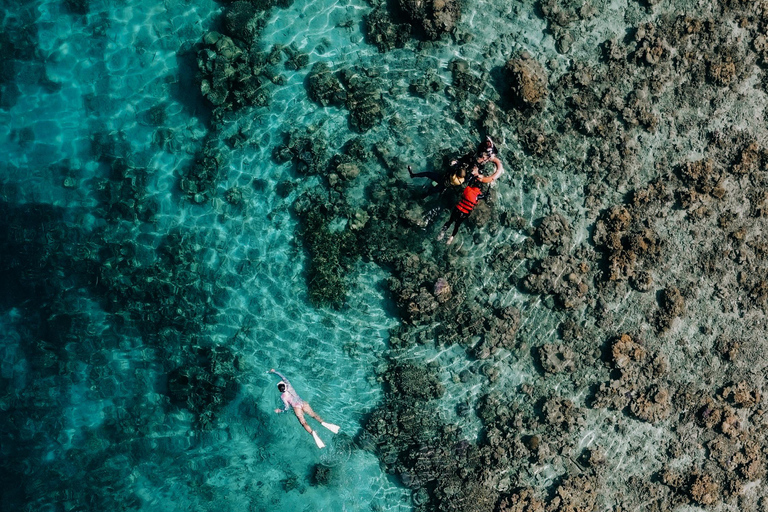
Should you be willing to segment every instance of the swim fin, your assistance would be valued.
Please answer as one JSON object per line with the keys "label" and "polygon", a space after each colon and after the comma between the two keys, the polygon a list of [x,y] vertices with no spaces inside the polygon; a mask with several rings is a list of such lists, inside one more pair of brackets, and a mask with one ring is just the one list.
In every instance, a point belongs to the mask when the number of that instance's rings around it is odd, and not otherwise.
{"label": "swim fin", "polygon": [[321,422],[322,426],[329,430],[335,434],[339,433],[338,432],[340,427],[336,425],[325,422]]}
{"label": "swim fin", "polygon": [[312,435],[315,441],[317,446],[321,449],[325,447],[325,445],[315,431],[312,431]]}

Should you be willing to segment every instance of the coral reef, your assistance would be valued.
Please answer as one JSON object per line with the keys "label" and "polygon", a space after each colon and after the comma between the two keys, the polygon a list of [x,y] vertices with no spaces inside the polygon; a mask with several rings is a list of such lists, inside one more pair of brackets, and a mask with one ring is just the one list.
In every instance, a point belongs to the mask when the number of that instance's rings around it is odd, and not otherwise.
{"label": "coral reef", "polygon": [[383,6],[378,6],[364,17],[367,42],[376,46],[380,52],[385,52],[397,48],[402,48],[411,36],[411,26],[406,23],[394,23],[387,10]]}
{"label": "coral reef", "polygon": [[[263,28],[265,23],[265,19],[259,15],[259,10],[254,3],[244,0],[238,0],[229,5],[224,12],[223,20],[223,24],[225,32],[235,38],[247,43],[259,37],[260,32]],[[229,41],[224,40],[220,43],[213,40],[209,33],[204,43],[215,46],[218,54],[227,59]]]}
{"label": "coral reef", "polygon": [[[487,53],[506,65],[492,72],[498,91],[488,89],[489,74],[477,64],[455,58],[449,65],[453,82],[444,89],[454,119],[469,129],[503,134],[525,153],[517,163],[537,170],[520,178],[521,189],[543,202],[537,218],[518,220],[512,212],[489,209],[475,230],[491,234],[516,230],[522,238],[497,242],[474,238],[483,250],[463,249],[452,254],[430,244],[420,244],[402,230],[420,228],[429,207],[404,203],[399,181],[383,176],[370,191],[363,254],[393,272],[387,283],[405,323],[390,337],[393,356],[412,358],[414,344],[462,345],[469,356],[466,370],[451,376],[459,388],[479,376],[498,389],[481,397],[475,410],[483,426],[482,437],[467,448],[485,459],[483,470],[473,474],[471,461],[457,470],[461,485],[421,459],[424,452],[437,456],[448,474],[455,466],[444,448],[457,440],[443,436],[449,425],[407,421],[408,393],[393,386],[374,418],[392,417],[386,436],[378,423],[366,423],[386,468],[415,490],[413,499],[419,510],[449,510],[462,497],[475,499],[478,510],[485,506],[474,483],[482,483],[496,510],[595,510],[600,508],[670,510],[681,504],[759,510],[760,493],[746,492],[748,478],[763,478],[762,385],[750,382],[744,349],[755,355],[755,345],[733,321],[761,330],[768,288],[762,278],[767,252],[760,232],[768,201],[759,191],[767,152],[748,127],[720,114],[745,98],[734,91],[761,80],[762,71],[751,66],[764,46],[758,29],[764,16],[743,3],[707,4],[714,14],[677,15],[650,1],[627,8],[628,37],[607,37],[592,60],[576,57],[594,38],[590,21],[602,14],[588,3],[553,0],[537,3],[561,53],[569,54],[568,61],[521,52],[510,58],[502,42]],[[621,436],[647,472],[626,477],[610,474],[617,462],[597,444],[583,450],[587,432],[609,439]],[[536,361],[540,373],[513,390],[504,388],[509,361]],[[583,187],[583,205],[544,196],[564,174],[574,177],[568,186]],[[410,84],[412,94],[427,99],[444,88],[426,76]],[[500,301],[511,285],[524,295],[544,295],[538,308],[526,301]],[[378,147],[384,171],[396,171],[403,164]],[[547,322],[552,315],[560,340],[539,337]],[[718,16],[740,25],[744,38],[736,40]],[[494,271],[493,283],[477,284],[483,268]],[[513,476],[502,483],[487,476],[496,470]],[[536,472],[546,465],[559,475],[548,479]],[[651,444],[659,452],[646,458],[638,454]],[[602,490],[621,488],[623,495],[609,498]],[[479,253],[491,255],[482,267],[473,258]],[[667,437],[650,439],[639,432],[660,432]],[[408,442],[424,432],[418,451]],[[466,419],[466,405],[458,404],[455,411]],[[439,290],[450,290],[450,297],[441,301]],[[614,446],[612,454],[622,459],[626,454]],[[595,346],[594,340],[608,340],[604,347]],[[711,115],[718,123],[704,126]]]}
{"label": "coral reef", "polygon": [[382,379],[390,386],[392,393],[409,397],[419,401],[426,401],[437,398],[443,395],[444,389],[436,374],[428,369],[418,367],[414,365],[406,363],[396,363],[389,365]]}
{"label": "coral reef", "polygon": [[214,132],[209,132],[204,141],[203,146],[194,156],[193,161],[180,181],[180,188],[193,203],[200,204],[205,202],[211,198],[215,192],[220,179],[221,169],[225,163],[225,156],[217,145],[217,141]]}
{"label": "coral reef", "polygon": [[[766,509],[766,439],[764,334],[768,309],[768,213],[766,132],[761,119],[766,80],[768,10],[763,2],[704,0],[691,9],[652,0],[610,6],[566,0],[527,1],[494,5],[490,23],[507,31],[489,42],[458,23],[462,11],[474,7],[450,0],[371,2],[363,27],[372,53],[353,61],[328,61],[325,41],[310,49],[274,44],[265,51],[260,40],[270,9],[287,6],[287,1],[231,1],[195,48],[199,87],[214,121],[194,155],[177,167],[183,207],[225,223],[230,212],[246,212],[251,193],[270,190],[267,174],[238,180],[227,172],[229,159],[256,145],[290,168],[276,183],[277,212],[293,211],[300,221],[297,236],[308,254],[307,290],[313,305],[342,308],[358,258],[386,268],[385,287],[402,322],[391,332],[387,366],[376,371],[386,393],[367,418],[355,445],[375,451],[385,469],[410,490],[416,510],[516,511],[671,510],[681,507],[749,511]],[[210,345],[209,324],[231,325],[221,314],[224,292],[239,275],[216,276],[216,246],[189,225],[170,226],[146,188],[153,185],[150,165],[134,156],[123,132],[95,125],[89,141],[96,178],[83,181],[77,168],[45,169],[66,199],[93,201],[93,210],[5,201],[14,192],[2,182],[0,239],[0,274],[7,289],[3,304],[19,304],[29,397],[0,397],[3,467],[11,493],[51,495],[59,508],[128,509],[147,505],[118,483],[136,478],[128,472],[111,468],[112,458],[152,451],[148,434],[166,415],[186,418],[203,439],[238,391],[240,367],[235,348]],[[18,476],[23,450],[40,449],[35,440],[48,435],[61,446],[61,431],[39,427],[61,421],[42,405],[78,365],[94,366],[77,386],[106,402],[115,386],[102,347],[123,347],[131,337],[141,339],[148,359],[167,378],[152,395],[155,402],[128,401],[104,412],[103,432],[83,428],[83,442],[29,478]],[[455,190],[425,201],[403,171],[417,157],[431,170],[442,171],[450,150],[442,146],[466,137],[468,150],[487,133],[499,143],[508,173],[462,228],[460,242],[449,247],[434,241],[434,227],[456,202]],[[58,88],[46,75],[58,54],[42,55],[37,45],[50,24],[25,5],[0,34],[0,107],[9,112],[20,97],[17,75],[48,93]],[[301,126],[252,133],[268,112],[272,92],[288,83],[286,71],[306,75],[306,96],[318,105],[309,130]],[[171,103],[154,100],[137,107],[137,123],[154,132],[154,151],[175,152]],[[38,144],[45,126],[30,123],[10,130],[8,138],[24,152]],[[45,483],[62,478],[83,480],[96,494],[90,501],[79,488],[62,492]],[[96,17],[88,2],[66,1],[63,6],[79,24]],[[310,473],[313,486],[332,486],[336,470],[317,464]],[[345,108],[350,129],[365,135],[343,144],[337,112],[324,107]],[[402,114],[410,107],[436,116],[406,130]],[[280,490],[299,493],[309,490],[295,473],[285,472]],[[88,300],[97,304],[107,326],[102,331],[83,311]],[[89,120],[106,97],[100,92],[83,97]],[[509,20],[526,19],[547,29],[536,38]],[[338,25],[354,34],[357,18]],[[150,237],[156,222],[166,231]],[[405,59],[402,69],[386,59]]]}
{"label": "coral reef", "polygon": [[[209,32],[204,36],[202,48],[198,52],[198,66],[200,73],[200,88],[202,95],[214,106],[214,118],[220,118],[225,111],[236,110],[245,106],[264,105],[268,103],[270,94],[265,84],[265,79],[260,76],[264,64],[255,59],[249,51],[238,46],[231,37],[215,32]],[[245,4],[248,2],[238,2],[238,4]]]}
{"label": "coral reef", "polygon": [[358,132],[365,132],[369,130],[383,119],[385,104],[382,93],[378,73],[375,69],[358,67],[352,68],[345,68],[334,74],[325,63],[319,62],[314,65],[307,79],[307,89],[309,98],[323,105],[344,106],[349,112],[349,123],[351,128]]}
{"label": "coral reef", "polygon": [[85,15],[89,13],[90,7],[90,0],[65,0],[64,4],[66,8],[70,13],[80,15]]}
{"label": "coral reef", "polygon": [[333,105],[338,106],[344,105],[346,100],[346,91],[339,80],[325,62],[320,61],[314,64],[307,78],[307,90],[309,98],[314,101],[319,103],[323,106]]}
{"label": "coral reef", "polygon": [[238,387],[235,378],[240,369],[238,359],[226,347],[218,346],[211,349],[200,349],[189,356],[190,361],[168,373],[168,395],[172,403],[184,406],[197,415],[198,428],[205,429],[212,428],[215,414],[234,398],[237,393]]}
{"label": "coral reef", "polygon": [[295,203],[294,210],[301,220],[302,226],[299,233],[310,256],[310,264],[307,276],[309,299],[315,306],[329,306],[338,308],[343,305],[347,292],[346,274],[349,273],[358,253],[356,235],[349,229],[338,231],[332,230],[330,224],[330,209],[325,200],[315,195],[307,195],[302,197]]}
{"label": "coral reef", "polygon": [[[122,190],[132,181],[131,195],[118,200],[112,194],[98,194],[103,205],[92,213],[101,216],[93,230],[71,222],[65,209],[39,204],[13,206],[3,200],[0,209],[5,220],[0,230],[0,249],[16,256],[2,260],[0,271],[6,285],[2,306],[18,308],[19,347],[24,353],[26,382],[3,399],[2,440],[4,451],[0,471],[4,476],[16,474],[14,468],[46,445],[57,453],[42,469],[33,471],[23,480],[8,479],[18,487],[3,497],[38,508],[51,500],[108,509],[141,506],[131,485],[131,466],[123,463],[127,450],[140,460],[148,460],[147,452],[171,450],[169,443],[149,441],[172,409],[167,398],[139,382],[146,377],[142,365],[165,369],[172,377],[167,394],[190,409],[199,429],[215,427],[219,413],[236,392],[237,359],[228,350],[220,347],[190,350],[201,343],[216,294],[206,272],[199,268],[198,249],[192,233],[169,233],[157,249],[145,248],[134,239],[132,228],[146,223],[135,208],[149,202],[124,153],[114,144],[106,144],[116,153],[102,152],[103,164],[111,166],[107,186]],[[61,399],[75,386],[84,390],[77,400],[108,404],[96,425],[75,429],[70,447],[46,441],[62,434]],[[119,373],[112,363],[112,351],[130,351],[130,340],[143,339],[141,362],[131,372]],[[88,313],[95,301],[103,311],[101,319]],[[138,391],[135,397],[119,393],[119,385]],[[138,396],[145,390],[155,399]],[[27,435],[33,427],[39,435]]]}
{"label": "coral reef", "polygon": [[628,407],[630,412],[639,419],[653,423],[666,419],[672,412],[672,405],[670,383],[665,383],[664,377],[669,373],[669,363],[662,355],[650,353],[639,343],[626,333],[612,341],[610,360],[617,374],[609,382],[601,384],[594,398],[593,406],[621,409]]}
{"label": "coral reef", "polygon": [[[40,15],[39,11],[32,6],[26,6],[14,16],[9,12],[3,19],[5,28],[0,36],[0,108],[7,111],[11,109],[17,102],[21,94],[17,79],[22,72],[48,89],[52,89],[57,86],[47,77],[43,57],[38,47],[39,40],[37,19]],[[71,5],[75,10],[81,10],[76,2]]]}
{"label": "coral reef", "polygon": [[509,94],[514,105],[521,109],[533,109],[540,110],[545,107],[548,90],[548,78],[542,66],[527,52],[523,52],[518,56],[514,57],[507,61],[504,68],[510,80],[510,87]]}
{"label": "coral reef", "polygon": [[146,188],[149,172],[145,169],[134,167],[130,162],[118,157],[110,158],[105,156],[102,160],[110,167],[109,178],[97,181],[96,185],[104,210],[104,216],[111,221],[122,219],[131,222],[139,221],[144,222],[152,222],[159,206],[154,202],[146,197]]}
{"label": "coral reef", "polygon": [[438,39],[445,33],[450,33],[454,31],[459,19],[461,15],[461,5],[459,1],[455,0],[399,0],[399,6],[406,16],[417,29],[419,33],[423,33],[428,39]]}
{"label": "coral reef", "polygon": [[662,253],[663,245],[658,234],[651,228],[644,224],[645,216],[641,213],[638,219],[632,212],[645,208],[642,203],[631,209],[624,206],[614,206],[604,212],[596,223],[592,237],[594,243],[606,256],[606,268],[604,272],[605,279],[612,281],[620,281],[629,280],[637,288],[647,292],[647,285],[643,284],[648,278],[637,275],[644,270],[652,268],[659,260]]}
{"label": "coral reef", "polygon": [[546,344],[538,348],[539,363],[546,373],[550,373],[554,374],[564,372],[569,372],[574,370],[574,354],[572,350],[569,346],[562,344]]}
{"label": "coral reef", "polygon": [[296,130],[283,135],[284,140],[283,144],[276,145],[273,150],[273,159],[279,163],[292,162],[296,171],[301,174],[308,175],[320,173],[324,171],[327,164],[327,156],[326,143],[322,134],[318,133],[312,134],[300,130]]}
{"label": "coral reef", "polygon": [[549,256],[537,262],[523,281],[522,285],[524,289],[532,293],[536,293],[553,295],[559,304],[568,309],[572,309],[585,303],[589,291],[588,276],[590,269],[588,259],[579,254],[570,255]]}
{"label": "coral reef", "polygon": [[340,79],[347,91],[345,106],[350,111],[349,122],[352,129],[359,132],[365,132],[377,124],[383,119],[385,106],[381,90],[382,86],[375,69],[358,68],[345,69],[340,72]]}

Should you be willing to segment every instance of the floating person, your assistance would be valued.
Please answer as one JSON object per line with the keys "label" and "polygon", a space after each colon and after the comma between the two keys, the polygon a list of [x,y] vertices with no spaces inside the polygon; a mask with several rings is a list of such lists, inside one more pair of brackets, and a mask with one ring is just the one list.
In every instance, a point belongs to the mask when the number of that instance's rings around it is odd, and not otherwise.
{"label": "floating person", "polygon": [[453,166],[461,164],[466,165],[483,164],[489,161],[498,154],[498,150],[490,137],[486,136],[483,142],[480,143],[474,154],[470,153],[458,159],[452,160],[450,164]]}
{"label": "floating person", "polygon": [[275,373],[282,379],[277,385],[278,389],[281,393],[281,399],[285,405],[284,409],[276,408],[275,413],[287,412],[291,407],[299,421],[306,431],[311,434],[319,449],[326,446],[317,434],[307,423],[304,417],[305,413],[319,422],[326,428],[335,434],[339,432],[339,426],[325,422],[314,412],[309,403],[301,399],[286,377],[274,369],[270,369],[267,373]]}
{"label": "floating person", "polygon": [[[457,187],[464,184],[468,174],[474,174],[481,183],[490,183],[496,180],[503,172],[503,165],[497,156],[498,152],[490,137],[486,136],[485,140],[480,144],[475,153],[470,153],[459,158],[451,161],[448,170],[443,174],[436,172],[429,171],[414,173],[410,164],[407,169],[411,178],[427,177],[432,181],[432,186],[425,192],[424,197],[440,193],[450,187]],[[485,177],[480,172],[480,166],[489,162],[494,163],[496,170],[493,175]]]}
{"label": "floating person", "polygon": [[458,231],[460,226],[469,216],[477,204],[479,200],[486,198],[479,186],[479,180],[473,173],[470,177],[467,184],[462,193],[462,198],[453,210],[449,219],[443,226],[440,231],[437,240],[442,240],[449,226],[453,223],[455,223],[453,231],[447,241],[447,245],[451,244]]}
{"label": "floating person", "polygon": [[411,178],[428,177],[432,182],[431,187],[424,193],[423,197],[427,197],[434,194],[439,194],[451,186],[459,186],[463,184],[466,178],[468,168],[460,166],[456,166],[448,170],[445,174],[429,171],[414,173],[410,164],[407,168]]}

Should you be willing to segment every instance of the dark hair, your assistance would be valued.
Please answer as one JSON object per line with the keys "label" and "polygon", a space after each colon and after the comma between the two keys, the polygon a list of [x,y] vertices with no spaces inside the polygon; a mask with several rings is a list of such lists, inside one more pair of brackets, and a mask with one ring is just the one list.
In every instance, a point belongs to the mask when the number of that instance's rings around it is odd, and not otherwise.
{"label": "dark hair", "polygon": [[277,385],[278,389],[280,392],[284,392],[286,388],[285,383],[281,382],[280,381]]}

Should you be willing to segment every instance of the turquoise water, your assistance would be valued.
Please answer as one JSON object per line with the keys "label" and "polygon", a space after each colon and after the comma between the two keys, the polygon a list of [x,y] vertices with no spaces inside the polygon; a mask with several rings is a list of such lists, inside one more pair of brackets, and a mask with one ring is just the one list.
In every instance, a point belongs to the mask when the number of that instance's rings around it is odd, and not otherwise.
{"label": "turquoise water", "polygon": [[[267,103],[221,112],[202,96],[198,61],[204,36],[227,31],[228,2],[177,0],[32,0],[3,4],[0,44],[0,463],[0,510],[47,511],[121,510],[314,511],[494,511],[535,496],[548,510],[765,510],[765,422],[760,400],[765,311],[765,196],[764,64],[761,15],[744,2],[528,1],[467,0],[454,31],[436,42],[414,37],[384,53],[365,39],[365,19],[382,1],[295,0],[262,13],[249,58],[265,64],[257,78]],[[495,137],[506,171],[450,247],[434,240],[451,204],[448,198],[420,200],[426,183],[409,181],[405,168],[437,169],[442,158],[470,150],[486,133]],[[318,105],[308,97],[309,78],[317,62],[367,80],[380,94],[381,118],[361,134],[348,107]],[[548,99],[541,111],[512,107],[507,61],[527,52],[548,78]],[[274,414],[281,402],[270,367],[283,372],[319,415],[342,428],[337,435],[317,426],[326,447],[320,451],[292,414]],[[352,179],[277,161],[287,146],[304,136],[323,141],[332,164],[353,162],[360,174]],[[313,302],[318,266],[348,288],[337,308]],[[611,250],[595,236],[599,229],[612,229],[626,255],[624,279],[606,279]],[[338,236],[352,233],[364,258],[339,256]],[[644,349],[630,357],[613,349],[625,333]],[[711,175],[686,175],[687,163],[713,160]],[[541,227],[561,215],[568,233],[553,235]],[[319,251],[305,230],[309,218],[321,224]],[[453,299],[438,304],[437,279],[450,283]],[[626,208],[632,222],[608,218],[614,207]],[[563,303],[581,282],[588,286],[572,305]],[[418,368],[391,383],[392,369]],[[712,23],[677,17],[695,12]],[[489,341],[502,343],[486,353],[480,349]],[[728,394],[737,382],[749,392]]]}
{"label": "turquoise water", "polygon": [[[238,393],[218,412],[214,427],[200,431],[189,409],[169,405],[165,392],[170,348],[147,341],[135,328],[120,326],[89,287],[73,280],[39,302],[4,304],[2,316],[2,409],[16,412],[4,422],[4,470],[18,490],[4,492],[2,509],[31,510],[368,510],[373,503],[380,510],[410,510],[410,493],[381,472],[376,456],[356,447],[362,419],[383,397],[375,374],[395,320],[382,293],[383,270],[363,262],[354,269],[355,283],[343,312],[316,308],[307,303],[304,253],[293,236],[297,226],[290,205],[299,192],[314,184],[297,180],[289,166],[272,163],[271,143],[283,129],[321,122],[339,141],[349,134],[344,113],[323,111],[306,101],[302,73],[286,74],[289,81],[275,92],[271,108],[252,110],[237,122],[257,143],[232,152],[220,188],[243,187],[246,199],[236,208],[218,198],[201,207],[183,200],[177,181],[206,134],[206,107],[195,92],[189,63],[182,62],[181,48],[197,43],[223,7],[213,2],[90,2],[88,15],[72,14],[62,2],[32,2],[5,9],[5,28],[34,27],[27,43],[34,48],[34,59],[16,61],[18,100],[0,113],[2,146],[2,199],[15,207],[36,204],[54,207],[64,227],[94,241],[90,246],[73,241],[65,251],[98,251],[104,236],[111,243],[134,242],[138,267],[156,263],[156,249],[172,230],[195,239],[195,259],[206,290],[215,292],[215,321],[204,324],[199,345],[227,347],[239,359]],[[264,37],[264,46],[293,44],[309,50],[324,37],[355,52],[372,53],[351,30],[334,28],[341,19],[359,20],[366,5],[299,4],[274,16]],[[100,195],[112,156],[126,159],[132,167],[145,169],[145,203],[155,205],[153,221],[105,220]],[[273,366],[290,376],[295,387],[325,419],[341,426],[341,433],[320,432],[328,447],[320,452],[292,415],[275,415],[272,410],[280,404],[275,379],[265,373]],[[76,315],[79,322],[66,335],[49,362],[31,361],[29,322],[35,322],[38,307],[59,316],[62,308]],[[165,114],[160,126],[169,131],[158,146],[158,126],[148,119],[148,110],[160,104]],[[275,184],[284,179],[297,183],[297,191],[285,198],[275,194]],[[100,156],[91,141],[98,132],[116,141]],[[318,468],[324,475],[322,483],[315,483]],[[40,75],[55,86],[41,85]],[[33,67],[39,76],[24,76]],[[261,190],[251,183],[263,179]]]}
{"label": "turquoise water", "polygon": [[[224,7],[214,2],[87,2],[87,15],[62,2],[32,2],[6,8],[4,22],[8,30],[33,29],[21,40],[32,53],[14,63],[19,97],[1,113],[2,199],[12,206],[43,205],[55,208],[58,226],[77,234],[65,252],[100,251],[104,243],[134,242],[135,267],[151,266],[170,232],[192,240],[201,291],[212,294],[215,321],[205,321],[191,346],[225,346],[239,359],[238,390],[208,429],[199,429],[193,411],[168,402],[166,375],[178,365],[173,344],[165,345],[140,332],[144,328],[123,324],[128,312],[107,310],[91,286],[67,278],[67,269],[52,271],[66,282],[48,297],[4,306],[2,346],[3,408],[17,412],[6,420],[6,443],[21,440],[18,450],[3,447],[17,490],[4,495],[4,505],[26,510],[411,510],[411,491],[383,472],[376,457],[355,442],[364,418],[384,397],[378,379],[389,334],[399,321],[383,292],[384,269],[360,262],[354,269],[354,284],[342,311],[315,308],[306,301],[306,257],[295,239],[297,224],[290,206],[302,191],[315,187],[317,178],[299,178],[288,165],[275,164],[270,155],[282,132],[305,127],[325,133],[332,152],[352,137],[345,109],[320,108],[308,100],[304,82],[313,62],[324,61],[335,67],[353,64],[374,68],[388,83],[397,106],[367,137],[403,159],[418,160],[424,152],[461,146],[471,139],[466,129],[445,113],[451,107],[445,96],[434,94],[425,99],[405,94],[409,83],[432,67],[444,83],[452,81],[446,64],[455,58],[482,60],[483,51],[499,59],[522,42],[552,47],[536,17],[517,18],[502,5],[491,27],[462,48],[441,44],[417,55],[411,46],[382,54],[366,43],[359,24],[371,8],[366,2],[296,1],[290,8],[274,9],[260,39],[263,49],[289,45],[309,55],[309,66],[298,72],[283,71],[285,82],[273,88],[269,108],[248,108],[229,123],[214,144],[225,149],[224,137],[239,130],[248,134],[249,143],[231,150],[214,199],[199,207],[185,200],[177,183],[208,134],[209,109],[196,92],[194,52],[190,50],[213,25]],[[115,158],[125,159],[143,178],[143,203],[154,205],[151,221],[104,213],[102,193]],[[279,402],[274,379],[264,373],[272,366],[289,375],[297,389],[325,419],[342,426],[339,436],[320,429],[328,448],[320,452],[292,416],[272,413]],[[61,347],[45,346],[37,352],[24,348],[36,334],[28,324],[65,314],[77,315]],[[461,349],[426,348],[407,356],[415,360],[442,363],[447,377],[470,364]],[[476,400],[479,384],[450,394],[437,411],[445,421],[457,421],[456,403]],[[524,197],[512,187],[504,190],[510,207],[533,218],[539,208],[537,197]],[[244,202],[234,207],[221,198],[233,186],[243,190]],[[469,5],[462,22],[472,28],[483,6]],[[464,427],[469,438],[478,438],[481,426],[471,417]],[[516,387],[531,369],[517,368],[506,384]],[[282,180],[296,184],[287,198],[274,191]],[[352,202],[363,202],[362,184],[351,192]],[[515,233],[501,233],[497,242],[521,238]],[[165,113],[159,122],[150,118],[153,107]],[[503,300],[523,300],[511,290]],[[103,148],[92,141],[108,139]],[[317,484],[319,470],[327,480]]]}

